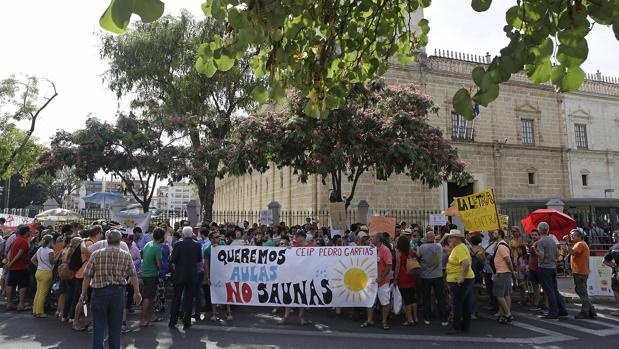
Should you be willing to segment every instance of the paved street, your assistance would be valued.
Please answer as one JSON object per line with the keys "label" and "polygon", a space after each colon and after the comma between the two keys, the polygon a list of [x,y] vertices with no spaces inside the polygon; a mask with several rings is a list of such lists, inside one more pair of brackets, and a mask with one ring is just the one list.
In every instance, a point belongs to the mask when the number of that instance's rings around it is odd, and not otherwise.
{"label": "paved street", "polygon": [[[474,321],[471,332],[462,336],[447,336],[444,329],[437,322],[429,326],[422,325],[412,328],[401,327],[394,319],[392,330],[386,331],[378,328],[368,329],[359,329],[359,323],[347,318],[336,317],[331,310],[313,310],[306,316],[313,324],[302,326],[294,323],[284,326],[277,326],[278,316],[270,314],[270,308],[235,308],[235,319],[232,323],[203,321],[196,323],[187,333],[180,329],[170,330],[164,321],[149,328],[136,330],[123,335],[122,346],[128,348],[320,348],[401,348],[403,343],[436,347],[478,348],[482,345],[505,348],[617,348],[619,344],[619,319],[608,315],[612,309],[600,304],[600,320],[585,320],[565,319],[558,322],[549,322],[539,319],[523,308],[515,308],[516,321],[510,326],[499,325],[487,314]],[[90,334],[73,332],[67,324],[61,324],[55,319],[34,320],[28,313],[1,313],[0,318],[0,348],[84,348],[90,346]],[[576,314],[576,307],[570,304],[570,314]],[[136,313],[131,319],[138,318]]]}

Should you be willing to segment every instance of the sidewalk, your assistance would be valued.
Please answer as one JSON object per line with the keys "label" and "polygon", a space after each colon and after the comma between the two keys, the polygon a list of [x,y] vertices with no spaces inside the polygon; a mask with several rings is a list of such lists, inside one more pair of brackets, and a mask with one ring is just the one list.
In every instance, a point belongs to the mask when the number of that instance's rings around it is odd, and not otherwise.
{"label": "sidewalk", "polygon": [[[558,286],[560,292],[568,303],[579,303],[579,296],[575,293],[573,279],[570,277],[565,277],[561,276],[557,278]],[[617,304],[613,296],[593,296],[591,298],[594,303],[601,304],[605,304],[611,307],[619,308],[619,304]]]}

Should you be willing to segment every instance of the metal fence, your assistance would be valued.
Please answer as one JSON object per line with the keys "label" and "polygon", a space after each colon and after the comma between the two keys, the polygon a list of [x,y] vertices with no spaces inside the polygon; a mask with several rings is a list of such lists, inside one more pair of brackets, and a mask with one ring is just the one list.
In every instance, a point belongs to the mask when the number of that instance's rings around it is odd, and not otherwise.
{"label": "metal fence", "polygon": [[[409,224],[414,223],[425,226],[429,223],[429,218],[430,214],[439,214],[440,210],[400,210],[372,209],[368,211],[368,216],[363,219],[359,215],[357,209],[347,209],[347,221],[349,225],[354,223],[363,222],[367,222],[370,216],[387,216],[396,217],[398,222],[404,221]],[[329,218],[330,214],[328,209],[323,209],[319,210],[280,210],[279,221],[289,225],[300,225],[305,224],[307,218],[317,221],[320,226],[329,226],[330,222]],[[217,222],[230,222],[239,223],[245,221],[252,223],[259,223],[260,211],[213,211],[213,220]]]}

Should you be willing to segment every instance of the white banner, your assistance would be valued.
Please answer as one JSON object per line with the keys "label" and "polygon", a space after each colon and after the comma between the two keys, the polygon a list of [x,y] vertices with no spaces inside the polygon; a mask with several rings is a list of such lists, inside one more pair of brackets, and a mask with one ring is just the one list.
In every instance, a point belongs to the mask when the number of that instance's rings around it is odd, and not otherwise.
{"label": "white banner", "polygon": [[309,247],[283,248],[252,246],[217,246],[212,249],[210,262],[211,274],[211,300],[213,304],[242,304],[260,306],[307,307],[371,307],[375,301],[377,290],[377,253],[375,247]]}
{"label": "white banner", "polygon": [[270,210],[260,210],[259,217],[259,224],[262,225],[273,225],[273,211],[269,209]]}
{"label": "white banner", "polygon": [[444,226],[448,220],[446,216],[441,214],[430,214],[429,217],[429,225],[432,226]]}
{"label": "white banner", "polygon": [[611,286],[612,269],[609,267],[603,264],[603,257],[599,256],[591,256],[589,258],[590,274],[587,281],[588,294],[591,296],[604,296],[613,297],[613,293]]}
{"label": "white banner", "polygon": [[27,217],[23,216],[8,214],[0,214],[0,217],[4,218],[6,221],[5,226],[8,227],[16,227],[20,225],[31,224],[34,222],[34,218]]}
{"label": "white banner", "polygon": [[141,227],[143,232],[146,233],[148,230],[150,223],[151,214],[150,212],[139,214],[135,214],[117,213],[111,212],[111,220],[118,223],[125,228],[127,232],[131,233],[134,227],[138,226]]}

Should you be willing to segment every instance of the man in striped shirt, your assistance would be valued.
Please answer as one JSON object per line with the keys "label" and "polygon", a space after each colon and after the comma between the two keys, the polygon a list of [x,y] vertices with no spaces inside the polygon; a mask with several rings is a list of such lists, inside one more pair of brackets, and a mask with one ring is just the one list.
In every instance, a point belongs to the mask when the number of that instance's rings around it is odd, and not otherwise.
{"label": "man in striped shirt", "polygon": [[84,273],[81,301],[87,303],[87,291],[89,285],[93,290],[90,306],[93,316],[93,340],[92,348],[97,349],[103,349],[104,336],[106,326],[108,329],[108,338],[109,348],[120,348],[120,338],[124,305],[125,305],[125,288],[128,277],[134,290],[134,302],[137,306],[142,302],[136,271],[130,254],[120,248],[121,234],[118,230],[111,230],[106,233],[108,247],[96,251],[92,254]]}

